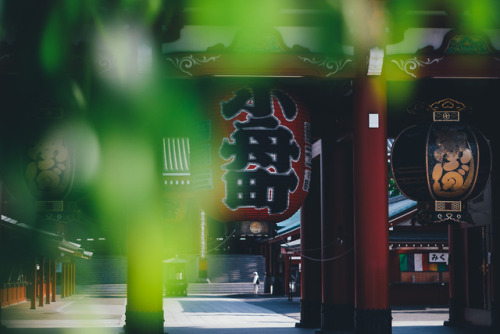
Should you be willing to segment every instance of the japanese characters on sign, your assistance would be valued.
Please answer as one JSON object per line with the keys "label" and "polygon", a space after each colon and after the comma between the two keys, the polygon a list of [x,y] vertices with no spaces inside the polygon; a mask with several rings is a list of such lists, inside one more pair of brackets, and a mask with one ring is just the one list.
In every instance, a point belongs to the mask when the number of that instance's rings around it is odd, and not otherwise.
{"label": "japanese characters on sign", "polygon": [[289,207],[289,193],[295,191],[299,182],[298,176],[291,165],[292,161],[297,161],[301,153],[292,131],[288,128],[280,124],[280,120],[276,117],[270,103],[270,94],[277,100],[286,119],[292,121],[297,116],[297,106],[289,96],[279,91],[256,91],[254,97],[248,89],[239,89],[231,100],[221,102],[221,112],[225,120],[231,120],[244,111],[247,115],[246,121],[234,121],[235,131],[230,135],[231,141],[225,137],[220,148],[220,155],[226,160],[231,160],[222,167],[227,171],[223,178],[226,185],[226,195],[224,202],[229,209],[234,210],[243,207],[267,208],[270,214],[282,213]]}
{"label": "japanese characters on sign", "polygon": [[448,264],[448,253],[429,253],[429,263],[444,263]]}
{"label": "japanese characters on sign", "polygon": [[[213,189],[220,192],[212,200],[220,200],[215,218],[222,221],[253,220],[279,221],[287,218],[299,209],[309,189],[311,169],[310,123],[303,107],[290,95],[282,90],[263,87],[245,87],[232,91],[231,95],[226,95],[219,100],[218,120],[211,120],[212,128],[215,128],[214,123],[219,123],[218,127],[223,133],[215,141],[212,137],[212,158],[218,160],[220,164],[212,174]],[[206,209],[207,214],[210,215],[210,209]],[[218,182],[222,183],[218,190]]]}

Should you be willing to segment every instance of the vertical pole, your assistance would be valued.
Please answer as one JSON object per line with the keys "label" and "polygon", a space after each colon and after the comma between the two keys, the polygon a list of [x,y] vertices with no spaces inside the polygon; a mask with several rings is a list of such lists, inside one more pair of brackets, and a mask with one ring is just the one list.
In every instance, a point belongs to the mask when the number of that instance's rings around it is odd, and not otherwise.
{"label": "vertical pole", "polygon": [[68,263],[65,264],[66,270],[65,281],[65,296],[68,297],[70,296],[70,264]]}
{"label": "vertical pole", "polygon": [[51,300],[50,296],[51,292],[51,287],[52,279],[51,281],[52,267],[52,262],[50,258],[48,258],[47,261],[46,288],[46,299],[45,303],[48,304],[50,304]]}
{"label": "vertical pole", "polygon": [[[5,328],[6,327],[2,325],[2,290],[0,287],[0,332],[2,332]],[[4,211],[2,209],[3,202],[2,197],[3,191],[2,187],[2,183],[0,180],[0,212]],[[2,238],[2,232],[0,228],[0,241]],[[0,270],[2,266],[0,262]]]}
{"label": "vertical pole", "polygon": [[208,233],[207,230],[207,226],[206,215],[204,211],[201,211],[200,220],[200,250],[199,273],[199,278],[201,282],[208,282],[207,261],[207,237]]}
{"label": "vertical pole", "polygon": [[267,255],[268,262],[266,262],[266,270],[267,274],[266,279],[266,284],[267,288],[265,292],[273,293],[272,289],[274,277],[275,276],[273,250],[273,244],[268,244],[266,248],[268,256]]}
{"label": "vertical pole", "polygon": [[268,274],[266,278],[266,285],[268,286],[267,290],[264,291],[269,293],[274,294],[274,290],[273,286],[276,273],[274,266],[274,260],[273,262],[274,257],[273,248],[273,244],[269,243],[271,244],[267,244],[268,262],[266,260],[266,267],[267,267],[266,271]]}
{"label": "vertical pole", "polygon": [[61,299],[65,298],[64,291],[64,280],[65,282],[64,275],[65,267],[63,262],[61,260],[61,266],[60,283]]}
{"label": "vertical pole", "polygon": [[69,265],[70,270],[69,285],[69,294],[71,297],[74,293],[75,274],[75,267],[73,262],[72,261]]}
{"label": "vertical pole", "polygon": [[64,278],[65,272],[65,266],[63,262],[61,262],[61,289],[60,287],[61,293],[61,299],[65,298],[64,288],[65,280],[65,276]]}
{"label": "vertical pole", "polygon": [[321,329],[326,332],[336,330],[354,330],[354,222],[352,166],[352,140],[347,136],[337,141],[335,137],[322,140],[323,152],[324,170],[329,172],[323,174],[324,194],[324,219],[322,229],[322,306]]}
{"label": "vertical pole", "polygon": [[65,265],[65,296],[68,297],[70,296],[70,265],[71,264],[67,263]]}
{"label": "vertical pole", "polygon": [[[2,294],[2,290],[0,287],[0,333],[2,333],[6,328],[6,327],[2,325],[2,300],[3,296]],[[0,194],[1,192],[1,187],[0,189]]]}
{"label": "vertical pole", "polygon": [[[492,205],[491,238],[492,245],[491,262],[488,267],[491,272],[491,302],[492,324],[493,332],[500,332],[500,205]],[[500,165],[500,134],[495,123],[486,121],[491,126],[490,139],[492,154],[492,159],[493,169],[497,169]],[[492,192],[491,199],[492,203],[499,203],[500,199],[500,176],[498,172],[494,173],[491,173],[491,188]]]}
{"label": "vertical pole", "polygon": [[160,237],[161,233],[157,230],[157,226],[153,223],[143,225],[130,222],[129,227],[128,256],[127,273],[127,292],[126,323],[125,327],[126,333],[155,334],[163,334],[164,330],[164,321],[162,285],[161,275],[162,267],[161,253],[155,248],[161,245]]}
{"label": "vertical pole", "polygon": [[66,298],[67,296],[66,291],[67,293],[67,286],[66,288],[67,282],[66,276],[67,274],[67,268],[66,263],[62,262],[61,279],[61,298]]}
{"label": "vertical pole", "polygon": [[466,257],[465,238],[466,229],[458,225],[451,224],[448,226],[449,260],[449,273],[450,277],[449,288],[450,297],[449,306],[449,320],[444,323],[445,326],[460,326],[464,324],[465,320],[466,294]]}
{"label": "vertical pole", "polygon": [[34,260],[34,263],[31,264],[32,268],[31,273],[32,271],[32,277],[31,294],[31,309],[36,309],[36,305],[37,287],[37,261],[36,257],[32,260]]}
{"label": "vertical pole", "polygon": [[289,254],[285,254],[285,266],[284,270],[285,274],[285,294],[288,295],[289,295],[290,291],[289,287],[290,281],[291,261],[291,255]]}
{"label": "vertical pole", "polygon": [[73,270],[72,269],[73,273],[73,278],[72,285],[73,289],[72,290],[72,294],[75,294],[76,292],[76,263],[73,262],[72,264]]}
{"label": "vertical pole", "polygon": [[39,296],[39,306],[44,306],[44,277],[45,273],[44,269],[45,267],[44,263],[45,261],[44,257],[40,257],[40,264],[39,283],[39,290],[38,288]]}
{"label": "vertical pole", "polygon": [[52,272],[52,302],[56,302],[57,281],[57,261],[54,257],[53,263],[53,267],[51,268]]}
{"label": "vertical pole", "polygon": [[354,84],[354,136],[353,140],[354,148],[354,197],[355,219],[355,276],[356,280],[355,291],[355,333],[392,333],[390,302],[389,297],[388,203],[387,139],[386,134],[386,93],[385,80],[380,77],[368,77],[361,72],[357,77]]}
{"label": "vertical pole", "polygon": [[322,218],[321,209],[321,193],[322,189],[321,184],[321,154],[313,159],[311,187],[304,203],[301,209],[301,221],[300,225],[301,241],[301,298],[300,321],[296,326],[302,328],[319,328],[321,321],[321,284],[318,280],[321,276],[321,222]]}
{"label": "vertical pole", "polygon": [[70,296],[72,295],[72,264],[70,263],[67,264],[68,269],[68,273],[67,278],[68,282],[67,287],[68,287],[67,291],[67,295]]}

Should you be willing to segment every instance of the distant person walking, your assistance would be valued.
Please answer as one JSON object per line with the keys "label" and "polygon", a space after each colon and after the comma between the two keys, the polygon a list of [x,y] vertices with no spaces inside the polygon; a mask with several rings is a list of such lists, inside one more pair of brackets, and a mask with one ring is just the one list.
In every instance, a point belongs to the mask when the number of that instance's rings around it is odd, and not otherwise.
{"label": "distant person walking", "polygon": [[254,294],[258,294],[258,290],[260,282],[258,273],[256,272],[254,272],[253,275],[254,275],[253,280],[254,290]]}

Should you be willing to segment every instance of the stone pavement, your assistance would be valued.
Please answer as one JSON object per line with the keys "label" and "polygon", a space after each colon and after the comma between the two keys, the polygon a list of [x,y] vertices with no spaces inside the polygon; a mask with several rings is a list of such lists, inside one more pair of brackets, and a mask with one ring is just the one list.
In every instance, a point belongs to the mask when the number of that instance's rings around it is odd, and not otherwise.
{"label": "stone pavement", "polygon": [[[298,297],[290,301],[285,297],[243,295],[223,296],[198,295],[194,296],[164,299],[165,325],[165,333],[174,334],[190,334],[194,333],[215,334],[250,334],[283,334],[287,333],[298,334],[315,334],[316,329],[294,328],[300,317],[300,305]],[[2,310],[3,324],[8,328],[5,333],[22,334],[88,334],[122,334],[123,330],[126,299],[122,297],[107,298],[77,294],[31,311],[29,301],[7,307]],[[480,330],[453,329],[443,326],[443,322],[449,317],[447,307],[419,307],[415,308],[393,308],[393,334],[416,334],[420,333],[439,334],[454,334],[485,333]]]}

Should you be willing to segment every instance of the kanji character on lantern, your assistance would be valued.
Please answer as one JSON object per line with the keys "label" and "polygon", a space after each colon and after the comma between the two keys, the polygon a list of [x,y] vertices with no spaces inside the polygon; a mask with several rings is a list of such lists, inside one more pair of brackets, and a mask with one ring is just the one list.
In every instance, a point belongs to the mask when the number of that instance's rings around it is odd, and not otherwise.
{"label": "kanji character on lantern", "polygon": [[292,166],[292,161],[298,161],[301,151],[292,131],[285,126],[281,125],[280,121],[275,115],[273,97],[277,100],[284,117],[288,120],[293,120],[297,114],[297,106],[289,96],[282,92],[274,91],[255,90],[253,94],[249,89],[239,89],[231,100],[221,102],[221,113],[225,119],[230,120],[243,112],[247,113],[245,121],[235,120],[233,124],[236,130],[228,138],[224,138],[219,151],[221,157],[229,162],[222,167],[227,171],[223,178],[226,185],[226,197],[223,201],[227,207],[234,210],[240,207],[268,208],[269,212],[273,214],[284,212],[288,207],[289,193],[295,191],[299,182],[298,176]]}

